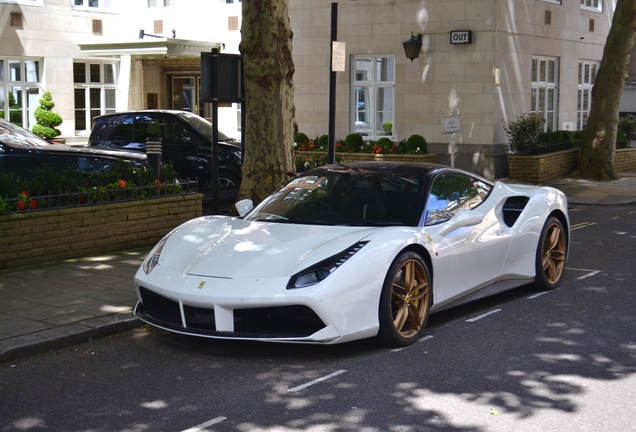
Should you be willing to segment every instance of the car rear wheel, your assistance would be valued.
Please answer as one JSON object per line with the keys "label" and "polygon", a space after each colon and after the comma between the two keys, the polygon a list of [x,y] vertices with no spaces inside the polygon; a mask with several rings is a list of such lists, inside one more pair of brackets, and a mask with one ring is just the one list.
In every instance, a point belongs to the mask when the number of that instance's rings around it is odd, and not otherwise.
{"label": "car rear wheel", "polygon": [[[231,173],[227,172],[220,172],[218,180],[220,188],[229,187],[240,186],[240,179],[235,175]],[[211,178],[205,182],[205,188],[211,188],[212,186],[213,179]]]}
{"label": "car rear wheel", "polygon": [[538,289],[545,290],[550,290],[555,288],[560,285],[564,273],[567,254],[567,241],[565,231],[563,225],[560,220],[555,217],[549,217],[542,230],[536,254],[536,273],[535,284]]}
{"label": "car rear wheel", "polygon": [[378,336],[381,341],[387,345],[400,347],[407,346],[415,342],[422,334],[428,319],[432,297],[430,273],[423,259],[416,252],[405,252],[397,257],[390,267],[384,283],[381,295],[379,309],[379,318],[380,328]]}

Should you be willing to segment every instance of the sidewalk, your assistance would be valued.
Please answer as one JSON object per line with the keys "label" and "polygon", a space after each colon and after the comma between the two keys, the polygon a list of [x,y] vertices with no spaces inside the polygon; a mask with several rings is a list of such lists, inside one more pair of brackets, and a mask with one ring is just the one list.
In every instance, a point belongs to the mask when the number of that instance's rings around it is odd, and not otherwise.
{"label": "sidewalk", "polygon": [[[25,269],[0,271],[0,362],[85,341],[141,326],[142,322],[132,316],[132,309],[137,301],[133,283],[134,275],[149,250],[145,249],[60,262]],[[566,192],[570,204],[607,205],[636,204],[636,172],[622,173],[619,180],[608,182],[597,182],[568,178],[557,179],[548,183]]]}

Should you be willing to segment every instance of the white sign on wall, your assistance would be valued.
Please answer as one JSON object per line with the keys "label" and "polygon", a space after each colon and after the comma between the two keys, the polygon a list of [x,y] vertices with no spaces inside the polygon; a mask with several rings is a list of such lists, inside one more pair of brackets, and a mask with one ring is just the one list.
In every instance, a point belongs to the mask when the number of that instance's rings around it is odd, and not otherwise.
{"label": "white sign on wall", "polygon": [[333,41],[332,44],[332,72],[345,72],[345,43],[341,42]]}

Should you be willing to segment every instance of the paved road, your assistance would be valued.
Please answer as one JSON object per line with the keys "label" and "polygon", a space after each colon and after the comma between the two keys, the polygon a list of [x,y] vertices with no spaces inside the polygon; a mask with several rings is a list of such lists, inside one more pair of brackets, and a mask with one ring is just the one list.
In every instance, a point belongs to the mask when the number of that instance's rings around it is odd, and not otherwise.
{"label": "paved road", "polygon": [[216,341],[185,337],[148,328],[144,328],[0,365],[0,431],[273,431],[636,431],[636,329],[633,257],[636,253],[636,206],[598,207],[570,206],[573,225],[571,257],[563,287],[548,293],[538,293],[526,286],[431,316],[425,338],[411,347],[393,351],[366,341],[328,347]]}

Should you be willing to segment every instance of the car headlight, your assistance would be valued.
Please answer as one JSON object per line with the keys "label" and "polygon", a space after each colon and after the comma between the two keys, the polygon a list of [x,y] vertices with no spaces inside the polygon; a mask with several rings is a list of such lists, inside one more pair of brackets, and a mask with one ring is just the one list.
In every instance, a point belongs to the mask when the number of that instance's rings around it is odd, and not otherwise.
{"label": "car headlight", "polygon": [[151,251],[146,258],[142,266],[143,272],[149,275],[158,263],[164,246],[168,239],[174,231],[172,231],[159,241],[155,247]]}
{"label": "car headlight", "polygon": [[325,279],[369,242],[364,240],[363,242],[359,242],[345,250],[331,257],[317,263],[297,273],[291,277],[287,285],[287,289],[301,288],[314,285]]}
{"label": "car headlight", "polygon": [[240,150],[236,150],[232,152],[239,163],[240,162],[242,161],[242,151]]}

